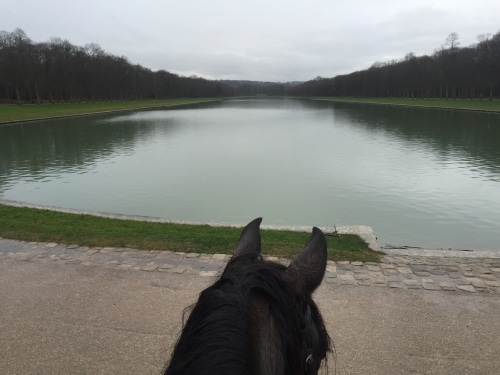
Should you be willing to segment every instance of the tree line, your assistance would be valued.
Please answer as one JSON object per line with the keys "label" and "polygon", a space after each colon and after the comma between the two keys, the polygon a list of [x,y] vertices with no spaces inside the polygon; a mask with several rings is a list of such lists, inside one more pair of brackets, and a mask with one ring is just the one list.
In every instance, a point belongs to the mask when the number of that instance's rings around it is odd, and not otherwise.
{"label": "tree line", "polygon": [[461,48],[458,35],[453,32],[447,37],[445,44],[438,49],[430,56],[426,55],[418,57],[413,53],[408,53],[402,60],[395,60],[383,63],[376,62],[368,69],[330,78],[318,78],[306,82],[290,90],[294,95],[313,96],[352,96],[375,97],[411,98],[472,99],[491,99],[500,97],[500,31],[494,35],[479,35],[477,44]]}
{"label": "tree line", "polygon": [[163,99],[178,97],[206,97],[229,96],[234,94],[234,89],[219,81],[214,81],[196,77],[182,77],[164,70],[154,72],[147,68],[129,62],[126,57],[115,56],[106,52],[98,45],[93,43],[79,47],[59,38],[52,38],[48,41],[37,43],[28,38],[24,31],[18,28],[12,32],[0,31],[0,102],[11,103],[71,102],[88,101]]}
{"label": "tree line", "polygon": [[350,96],[410,98],[454,98],[487,99],[500,98],[500,31],[494,35],[480,35],[476,44],[461,48],[457,33],[451,33],[444,44],[432,54],[418,57],[410,52],[403,59],[375,63],[368,69],[330,78],[318,78],[303,83],[297,82],[281,83],[248,81],[208,80],[197,77],[182,77],[164,70],[154,71],[128,61],[126,57],[113,55],[102,50],[95,42],[79,47],[59,38],[52,38],[46,42],[34,42],[19,28],[12,32],[0,31],[0,103],[29,103],[164,99],[182,97],[226,97],[240,95]]}

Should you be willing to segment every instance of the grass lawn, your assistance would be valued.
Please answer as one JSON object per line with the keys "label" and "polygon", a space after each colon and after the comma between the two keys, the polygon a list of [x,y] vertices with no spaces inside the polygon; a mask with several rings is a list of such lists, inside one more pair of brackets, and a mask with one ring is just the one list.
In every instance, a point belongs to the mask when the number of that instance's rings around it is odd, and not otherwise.
{"label": "grass lawn", "polygon": [[[181,99],[159,100],[131,101],[101,102],[77,103],[67,103],[45,104],[38,105],[34,104],[26,104],[22,105],[12,104],[4,104],[0,105],[0,123],[4,122],[30,120],[34,119],[87,114],[110,111],[127,110],[195,103],[216,100],[220,99],[208,98],[179,98]],[[380,104],[391,105],[416,106],[447,108],[469,110],[500,112],[500,100],[472,100],[452,99],[448,100],[442,99],[406,99],[384,98],[354,97],[316,97],[312,99],[318,100]]]}
{"label": "grass lawn", "polygon": [[[9,206],[0,204],[0,237],[27,241],[44,242],[55,242],[63,244],[76,244],[93,247],[124,247],[148,250],[166,250],[201,253],[232,253],[236,246],[241,232],[241,228],[215,227],[204,225],[194,225],[148,222],[106,218],[88,215],[64,213],[47,210]],[[380,254],[370,249],[360,237],[353,235],[329,236],[327,238],[329,259],[370,262],[377,262],[380,258]],[[291,257],[300,251],[308,241],[310,233],[274,230],[262,230],[262,254],[284,257]]]}
{"label": "grass lawn", "polygon": [[411,106],[433,107],[468,110],[485,111],[500,112],[500,100],[485,100],[445,99],[410,99],[388,98],[355,97],[354,97],[317,97],[313,99],[340,102],[348,102],[365,103],[390,105]]}
{"label": "grass lawn", "polygon": [[158,100],[130,101],[102,102],[74,103],[69,103],[43,104],[39,105],[33,104],[25,104],[21,105],[13,104],[4,104],[0,105],[0,122],[18,121],[35,119],[86,114],[99,112],[145,108],[186,104],[217,100],[208,98],[180,98],[182,99]]}

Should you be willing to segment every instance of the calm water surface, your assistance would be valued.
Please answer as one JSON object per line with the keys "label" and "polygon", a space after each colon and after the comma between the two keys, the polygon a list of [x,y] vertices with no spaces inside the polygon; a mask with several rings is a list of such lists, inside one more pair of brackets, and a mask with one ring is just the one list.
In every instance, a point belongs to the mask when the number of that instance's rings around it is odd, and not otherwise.
{"label": "calm water surface", "polygon": [[0,198],[41,204],[96,211],[154,216],[181,220],[238,223],[243,224],[258,216],[263,216],[265,224],[330,226],[334,224],[365,224],[374,228],[382,244],[500,249],[500,115],[454,111],[293,100],[269,100],[236,100],[185,107],[19,124],[0,127]]}

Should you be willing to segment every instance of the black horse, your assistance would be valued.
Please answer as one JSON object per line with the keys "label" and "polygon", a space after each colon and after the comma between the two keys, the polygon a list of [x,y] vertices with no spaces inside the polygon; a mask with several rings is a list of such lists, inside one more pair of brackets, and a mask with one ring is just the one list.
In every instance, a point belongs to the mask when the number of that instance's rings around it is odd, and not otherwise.
{"label": "black horse", "polygon": [[320,284],[326,268],[327,252],[326,241],[321,229],[313,228],[312,235],[304,249],[293,259],[288,267],[264,260],[260,254],[261,245],[260,226],[262,219],[258,217],[244,228],[234,254],[219,279],[201,293],[198,301],[192,310],[175,347],[171,360],[162,373],[167,375],[180,374],[184,375],[199,374],[220,375],[255,374],[270,375],[317,374],[323,360],[331,349],[331,342],[318,309],[310,296]]}

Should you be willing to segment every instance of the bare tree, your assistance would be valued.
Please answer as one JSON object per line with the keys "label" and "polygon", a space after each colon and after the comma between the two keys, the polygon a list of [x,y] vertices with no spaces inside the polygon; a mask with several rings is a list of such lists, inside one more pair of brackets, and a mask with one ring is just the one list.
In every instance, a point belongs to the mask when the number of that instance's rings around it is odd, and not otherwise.
{"label": "bare tree", "polygon": [[445,46],[446,46],[450,49],[451,53],[455,53],[457,49],[460,45],[459,38],[458,34],[455,32],[451,32],[446,39],[446,43]]}

